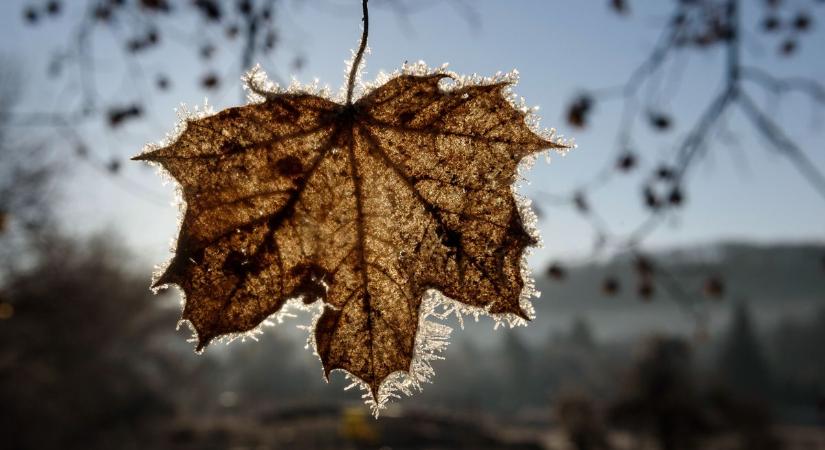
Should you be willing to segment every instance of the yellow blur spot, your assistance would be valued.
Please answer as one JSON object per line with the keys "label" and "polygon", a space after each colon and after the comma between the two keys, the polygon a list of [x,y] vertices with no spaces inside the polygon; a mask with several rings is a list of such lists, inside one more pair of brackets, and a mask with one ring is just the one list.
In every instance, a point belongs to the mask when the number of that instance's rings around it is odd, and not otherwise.
{"label": "yellow blur spot", "polygon": [[0,320],[4,320],[9,319],[14,315],[14,306],[9,303],[2,302],[0,305]]}
{"label": "yellow blur spot", "polygon": [[349,440],[367,444],[373,444],[377,443],[379,438],[378,431],[375,427],[375,422],[367,413],[367,409],[360,407],[350,407],[346,408],[342,411],[341,424],[339,427],[339,434],[343,437]]}

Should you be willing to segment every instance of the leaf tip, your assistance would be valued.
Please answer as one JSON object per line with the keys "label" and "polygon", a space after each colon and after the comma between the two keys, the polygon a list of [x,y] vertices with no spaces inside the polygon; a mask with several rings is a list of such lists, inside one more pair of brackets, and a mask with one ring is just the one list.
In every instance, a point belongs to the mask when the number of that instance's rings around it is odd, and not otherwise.
{"label": "leaf tip", "polygon": [[[382,405],[379,401],[379,394],[381,382],[382,381],[374,380],[368,383],[368,393],[375,405]],[[377,410],[382,408],[378,406],[374,412],[377,419]]]}
{"label": "leaf tip", "polygon": [[531,322],[534,317],[530,314],[520,305],[515,313],[516,316],[526,322]]}
{"label": "leaf tip", "polygon": [[153,145],[149,144],[139,154],[135,155],[130,158],[131,161],[138,161],[157,162],[164,158],[158,153],[163,148],[160,146]]}

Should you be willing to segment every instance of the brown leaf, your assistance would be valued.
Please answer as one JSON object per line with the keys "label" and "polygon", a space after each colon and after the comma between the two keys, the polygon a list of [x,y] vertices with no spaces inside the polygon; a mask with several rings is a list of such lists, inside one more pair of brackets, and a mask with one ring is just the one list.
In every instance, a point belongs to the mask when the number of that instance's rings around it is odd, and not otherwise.
{"label": "brown leaf", "polygon": [[602,291],[605,295],[610,296],[614,296],[619,292],[620,288],[620,284],[617,278],[613,277],[614,276],[609,276],[603,280],[602,285]]}
{"label": "brown leaf", "polygon": [[638,294],[642,299],[643,301],[648,302],[652,301],[653,297],[655,293],[655,289],[653,283],[648,279],[642,279],[638,285]]}
{"label": "brown leaf", "polygon": [[192,2],[192,6],[199,10],[204,17],[209,20],[217,22],[220,21],[223,15],[220,3],[214,0],[195,0]]}
{"label": "brown leaf", "polygon": [[156,85],[159,90],[164,91],[168,90],[170,86],[170,81],[168,77],[165,75],[161,74],[156,77]]}
{"label": "brown leaf", "polygon": [[591,97],[587,95],[580,95],[569,105],[567,115],[568,123],[576,127],[582,128],[582,127],[586,126],[588,116],[592,109],[593,101]]}
{"label": "brown leaf", "polygon": [[110,127],[115,128],[121,126],[127,121],[141,117],[143,113],[142,105],[138,104],[131,104],[126,106],[120,106],[110,107],[107,112],[107,116]]}
{"label": "brown leaf", "polygon": [[658,167],[655,172],[655,176],[660,180],[666,181],[670,181],[676,178],[676,170],[668,166],[663,166]]}
{"label": "brown leaf", "polygon": [[635,259],[634,263],[637,274],[641,277],[649,277],[653,274],[654,270],[654,266],[652,261],[646,257],[642,255],[638,255]]}
{"label": "brown leaf", "polygon": [[262,103],[227,109],[212,116],[188,121],[182,135],[168,146],[141,154],[134,159],[159,162],[179,183],[187,206],[173,259],[154,285],[178,284],[187,297],[182,318],[191,322],[197,334],[199,350],[216,337],[252,330],[296,296],[308,304],[320,299],[325,305],[313,335],[326,374],[335,369],[344,369],[366,383],[376,399],[380,383],[395,371],[410,371],[423,293],[432,288],[465,305],[486,308],[491,313],[529,317],[520,304],[524,283],[520,267],[525,247],[537,243],[524,226],[512,189],[519,162],[530,154],[565,145],[536,135],[525,123],[525,113],[513,107],[503,93],[508,84],[470,85],[451,90],[440,89],[439,82],[448,75],[398,75],[352,104],[340,104],[315,95],[296,93],[270,93]]}
{"label": "brown leaf", "polygon": [[797,43],[793,38],[789,38],[783,41],[778,51],[783,56],[791,56],[796,52],[797,48]]}
{"label": "brown leaf", "polygon": [[49,15],[54,15],[52,16],[58,15],[60,14],[62,7],[61,3],[59,1],[55,0],[51,0],[46,3],[46,10]]}
{"label": "brown leaf", "polygon": [[620,171],[624,172],[628,172],[632,170],[636,167],[637,163],[637,158],[635,154],[631,152],[624,152],[619,158],[616,163],[616,168]]}
{"label": "brown leaf", "polygon": [[628,14],[629,10],[629,6],[625,0],[610,0],[610,7],[618,14]]}
{"label": "brown leaf", "polygon": [[762,24],[762,28],[767,32],[771,32],[778,31],[781,27],[782,23],[778,17],[774,15],[769,15],[763,19]]}
{"label": "brown leaf", "polygon": [[725,290],[725,286],[723,280],[718,276],[711,276],[705,280],[703,288],[704,293],[709,297],[716,298],[720,298],[724,296]]}
{"label": "brown leaf", "polygon": [[672,120],[670,116],[664,113],[663,112],[655,112],[650,112],[648,117],[651,125],[653,128],[659,131],[664,131],[669,129],[672,125]]}
{"label": "brown leaf", "polygon": [[648,208],[655,211],[661,207],[661,202],[656,193],[651,186],[647,185],[643,189],[643,197],[645,205]]}
{"label": "brown leaf", "polygon": [[23,13],[23,17],[26,23],[33,25],[37,23],[40,17],[40,15],[37,9],[30,5],[29,5],[24,8]]}
{"label": "brown leaf", "polygon": [[207,89],[217,89],[220,83],[220,79],[216,73],[212,72],[207,72],[201,79],[201,84],[202,88]]}
{"label": "brown leaf", "polygon": [[671,205],[676,206],[680,206],[685,202],[684,194],[678,186],[674,186],[668,195],[668,201]]}
{"label": "brown leaf", "polygon": [[553,279],[558,280],[565,280],[567,273],[563,266],[556,262],[554,262],[547,267],[546,272],[547,276]]}
{"label": "brown leaf", "polygon": [[801,31],[806,31],[810,29],[812,20],[811,16],[804,12],[800,12],[795,18],[793,23],[796,30]]}
{"label": "brown leaf", "polygon": [[172,9],[169,4],[166,0],[142,0],[139,2],[141,7],[147,10],[157,12],[168,12]]}

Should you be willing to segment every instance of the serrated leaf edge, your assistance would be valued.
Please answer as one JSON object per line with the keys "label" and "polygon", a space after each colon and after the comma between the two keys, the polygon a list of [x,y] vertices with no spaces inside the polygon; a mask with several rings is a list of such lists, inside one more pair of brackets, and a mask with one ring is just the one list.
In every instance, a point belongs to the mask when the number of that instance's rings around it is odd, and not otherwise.
{"label": "serrated leaf edge", "polygon": [[[396,371],[383,380],[379,387],[377,398],[373,396],[367,383],[344,369],[338,369],[351,384],[344,389],[359,387],[366,404],[376,418],[392,399],[420,392],[435,374],[430,362],[443,358],[440,354],[447,348],[453,328],[430,318],[444,321],[454,316],[463,330],[464,317],[472,317],[476,322],[485,315],[493,321],[494,329],[504,326],[527,326],[527,321],[512,313],[494,314],[486,308],[469,306],[430,289],[423,296],[410,371]],[[576,147],[575,141],[559,136],[554,128],[540,128],[537,108],[528,108],[523,98],[516,96],[512,90],[520,77],[516,70],[487,77],[477,75],[463,76],[448,70],[447,63],[431,69],[422,60],[411,64],[405,63],[400,69],[390,73],[380,72],[375,80],[367,83],[361,82],[359,72],[353,102],[396,77],[403,75],[423,76],[440,74],[446,76],[440,85],[445,92],[468,86],[478,86],[506,83],[503,94],[512,107],[524,113],[527,127],[538,136],[558,146],[523,158],[518,164],[516,180],[511,187],[525,230],[538,244],[524,249],[520,266],[524,285],[518,302],[531,320],[536,316],[531,298],[540,297],[527,262],[532,249],[543,247],[536,225],[537,220],[529,199],[519,194],[518,190],[526,180],[524,175],[541,153],[549,158],[551,150],[562,155]],[[242,76],[248,104],[256,104],[264,101],[268,95],[289,94],[310,94],[343,104],[345,91],[333,95],[329,86],[321,86],[317,80],[305,86],[294,79],[286,88],[270,81],[261,67],[257,65]],[[221,336],[212,341],[228,344],[237,341],[256,340],[265,327],[279,325],[299,311],[309,312],[313,315],[309,325],[298,325],[307,331],[306,345],[320,361],[314,338],[315,325],[326,307],[320,300],[308,305],[297,298],[288,300],[282,308],[251,330]],[[183,134],[189,121],[208,117],[216,113],[206,100],[202,106],[189,107],[182,103],[177,110],[178,122],[161,142],[146,145],[140,153],[144,154],[171,145]],[[182,225],[186,205],[181,186],[159,163],[152,162],[165,181],[175,185],[175,203],[178,209],[178,230]],[[152,284],[164,273],[176,251],[176,243],[174,237],[170,244],[171,257],[167,262],[155,267]],[[177,325],[178,329],[186,324],[192,332],[191,342],[198,342],[197,332],[189,320],[181,319]],[[178,287],[181,297],[181,309],[185,304],[185,293]],[[154,292],[165,289],[167,284],[152,288]]]}

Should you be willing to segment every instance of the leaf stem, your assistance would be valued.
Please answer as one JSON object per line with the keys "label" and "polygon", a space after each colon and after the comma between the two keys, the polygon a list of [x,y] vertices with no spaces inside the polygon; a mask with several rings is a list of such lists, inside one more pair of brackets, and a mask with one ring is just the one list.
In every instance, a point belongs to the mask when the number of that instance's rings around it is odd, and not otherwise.
{"label": "leaf stem", "polygon": [[367,0],[362,0],[363,20],[363,30],[359,47],[349,73],[347,89],[346,104],[349,105],[352,103],[352,97],[354,89],[356,75],[365,51],[367,43],[369,23]]}

